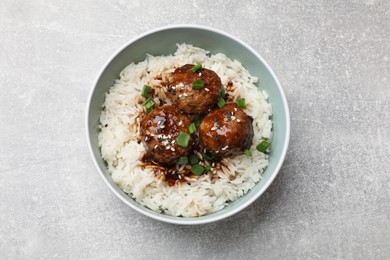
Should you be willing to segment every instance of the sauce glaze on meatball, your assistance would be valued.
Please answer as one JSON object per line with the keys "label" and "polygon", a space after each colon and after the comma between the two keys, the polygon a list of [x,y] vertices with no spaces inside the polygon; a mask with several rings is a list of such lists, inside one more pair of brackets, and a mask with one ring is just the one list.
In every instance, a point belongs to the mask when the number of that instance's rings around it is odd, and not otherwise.
{"label": "sauce glaze on meatball", "polygon": [[189,117],[173,106],[165,105],[153,110],[143,118],[140,124],[141,139],[147,151],[147,154],[152,157],[152,159],[159,163],[166,164],[174,164],[177,158],[187,153],[191,148],[193,141],[192,135],[190,141],[188,147],[182,147],[177,144],[177,140],[179,132],[183,132],[188,134],[189,130],[188,129],[191,122]]}
{"label": "sauce glaze on meatball", "polygon": [[254,135],[252,123],[253,119],[244,112],[241,107],[234,103],[227,103],[223,108],[217,108],[204,117],[199,128],[199,139],[201,148],[206,149],[217,158],[221,159],[228,156],[242,154],[245,149],[249,149],[252,143],[252,140]]}
{"label": "sauce glaze on meatball", "polygon": [[[195,72],[190,71],[194,65],[190,64],[187,64],[178,68],[169,76],[168,83],[168,95],[171,99],[173,104],[188,114],[206,114],[217,102],[221,93],[221,81],[218,75],[214,71],[203,68]],[[204,87],[198,90],[192,88],[192,83],[196,80],[200,80],[205,83]]]}

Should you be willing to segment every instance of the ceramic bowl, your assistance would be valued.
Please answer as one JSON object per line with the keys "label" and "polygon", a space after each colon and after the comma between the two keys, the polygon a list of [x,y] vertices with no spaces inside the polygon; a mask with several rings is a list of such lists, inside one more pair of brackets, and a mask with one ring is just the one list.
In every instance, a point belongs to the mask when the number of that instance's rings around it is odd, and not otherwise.
{"label": "ceramic bowl", "polygon": [[[289,141],[290,129],[290,123],[288,105],[283,91],[277,78],[272,70],[262,57],[252,48],[240,40],[222,31],[203,26],[193,25],[175,25],[156,29],[143,34],[128,42],[111,56],[99,73],[92,87],[89,97],[86,110],[86,128],[88,145],[93,160],[102,178],[115,195],[132,208],[154,219],[170,223],[191,225],[208,223],[220,220],[230,216],[244,209],[258,198],[271,184],[281,167],[285,157]],[[263,174],[262,179],[256,186],[245,195],[218,212],[199,217],[188,218],[171,216],[153,211],[139,204],[121,190],[113,181],[107,171],[98,146],[99,117],[106,93],[119,76],[120,71],[132,62],[139,62],[145,59],[147,53],[154,55],[167,55],[175,52],[177,43],[187,43],[208,50],[212,53],[223,53],[231,59],[238,59],[251,74],[259,78],[258,87],[268,93],[273,112],[273,139],[270,150],[269,165]]]}

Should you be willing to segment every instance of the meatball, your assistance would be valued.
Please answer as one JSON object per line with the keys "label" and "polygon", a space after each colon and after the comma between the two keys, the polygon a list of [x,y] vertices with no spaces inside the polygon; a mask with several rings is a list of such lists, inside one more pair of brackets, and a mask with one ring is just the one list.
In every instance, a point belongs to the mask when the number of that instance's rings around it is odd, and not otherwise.
{"label": "meatball", "polygon": [[199,135],[200,147],[207,150],[214,155],[214,158],[221,159],[228,156],[241,154],[245,149],[249,149],[252,143],[254,133],[252,124],[253,118],[247,115],[241,108],[241,107],[234,103],[227,103],[223,108],[217,108],[204,117],[199,128]]}
{"label": "meatball", "polygon": [[[220,96],[222,87],[221,86],[221,81],[218,75],[213,71],[208,69],[202,68],[195,72],[190,71],[195,66],[191,64],[187,64],[176,69],[168,78],[168,95],[171,99],[173,104],[188,114],[206,114],[217,102]],[[192,88],[192,83],[197,80],[201,80],[205,84],[202,88],[197,90]]]}
{"label": "meatball", "polygon": [[153,110],[143,118],[140,124],[141,139],[146,149],[149,156],[151,156],[154,161],[164,164],[174,164],[177,158],[187,153],[192,146],[193,138],[190,136],[188,147],[180,147],[177,143],[179,132],[181,132],[189,134],[189,125],[191,124],[191,120],[183,113],[174,106],[167,105],[160,107]]}

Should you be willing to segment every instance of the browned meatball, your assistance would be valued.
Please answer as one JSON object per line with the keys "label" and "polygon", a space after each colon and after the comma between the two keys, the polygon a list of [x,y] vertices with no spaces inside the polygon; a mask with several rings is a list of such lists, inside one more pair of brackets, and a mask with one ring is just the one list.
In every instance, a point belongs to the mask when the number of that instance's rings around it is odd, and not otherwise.
{"label": "browned meatball", "polygon": [[182,147],[177,144],[177,140],[179,132],[183,132],[188,134],[189,130],[188,130],[191,120],[183,113],[174,106],[166,105],[155,109],[143,118],[140,124],[140,129],[142,141],[150,157],[157,162],[164,164],[174,164],[177,158],[187,153],[191,146],[193,141],[191,136],[187,147]]}
{"label": "browned meatball", "polygon": [[[168,95],[171,99],[173,104],[188,114],[205,114],[215,105],[219,98],[221,93],[221,81],[218,75],[214,71],[203,68],[195,72],[190,71],[194,65],[190,64],[187,64],[178,68],[169,76],[168,85]],[[192,88],[192,83],[197,80],[201,80],[205,84],[202,88],[198,90]]]}
{"label": "browned meatball", "polygon": [[208,150],[211,153],[217,158],[221,159],[228,156],[241,154],[245,149],[249,149],[252,143],[253,135],[254,135],[252,123],[253,119],[244,112],[239,106],[234,103],[227,103],[224,107],[215,109],[203,118],[199,128],[199,138],[201,147]]}

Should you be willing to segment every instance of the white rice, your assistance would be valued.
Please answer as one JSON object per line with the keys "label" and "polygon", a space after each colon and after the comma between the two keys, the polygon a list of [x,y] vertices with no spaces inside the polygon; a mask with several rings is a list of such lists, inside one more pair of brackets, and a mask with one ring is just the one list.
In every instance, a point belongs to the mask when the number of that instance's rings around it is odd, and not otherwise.
{"label": "white rice", "polygon": [[[255,147],[263,139],[272,139],[271,105],[267,101],[268,95],[256,87],[258,79],[250,75],[240,62],[228,58],[223,54],[209,55],[209,51],[186,44],[177,44],[178,48],[174,55],[164,56],[155,56],[147,55],[145,60],[137,64],[132,63],[122,70],[119,77],[106,95],[100,118],[101,130],[98,137],[102,156],[107,163],[107,169],[116,184],[126,193],[139,203],[155,211],[175,216],[192,217],[208,214],[221,210],[230,202],[244,195],[261,180],[261,174],[268,165],[268,155],[257,151]],[[175,68],[183,65],[201,63],[203,67],[213,70],[220,76],[222,83],[226,87],[229,81],[233,82],[234,89],[227,88],[226,92],[235,98],[242,97],[246,99],[247,106],[246,113],[253,117],[254,138],[251,149],[252,157],[244,155],[223,159],[220,168],[196,178],[186,178],[187,181],[170,187],[164,180],[155,176],[153,166],[146,166],[140,161],[145,153],[144,145],[138,142],[140,138],[140,129],[139,124],[143,113],[142,98],[140,93],[144,85],[159,86],[161,81],[156,79],[158,75],[163,78]],[[159,98],[170,104],[161,88],[157,93]],[[156,97],[155,102],[159,103]]]}

